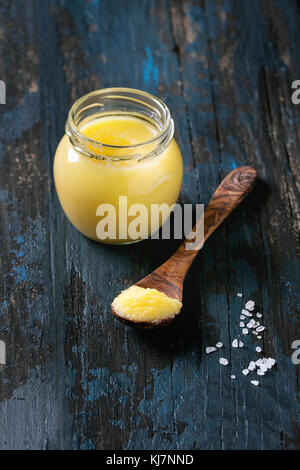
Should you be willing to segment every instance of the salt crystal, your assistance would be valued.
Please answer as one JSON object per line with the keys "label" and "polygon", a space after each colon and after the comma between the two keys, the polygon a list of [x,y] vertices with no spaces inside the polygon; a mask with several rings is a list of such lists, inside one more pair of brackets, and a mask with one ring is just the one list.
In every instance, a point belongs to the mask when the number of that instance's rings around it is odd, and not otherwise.
{"label": "salt crystal", "polygon": [[258,375],[263,376],[265,373],[262,369],[258,369],[257,372]]}
{"label": "salt crystal", "polygon": [[252,334],[257,335],[258,335],[258,332],[256,331],[252,331]]}
{"label": "salt crystal", "polygon": [[223,345],[223,343],[222,342],[218,342],[216,345],[217,348],[221,348]]}
{"label": "salt crystal", "polygon": [[259,359],[256,361],[256,365],[261,366],[263,363],[263,359]]}
{"label": "salt crystal", "polygon": [[257,311],[256,316],[259,318],[263,317],[262,316],[262,314],[258,312]]}
{"label": "salt crystal", "polygon": [[253,371],[256,367],[256,363],[253,361],[252,361],[249,363],[248,370]]}
{"label": "salt crystal", "polygon": [[241,341],[239,341],[239,346],[241,349],[244,345],[245,344]]}
{"label": "salt crystal", "polygon": [[257,346],[259,347],[256,347],[256,351],[259,352],[261,352],[262,348],[261,350],[261,347]]}
{"label": "salt crystal", "polygon": [[247,328],[243,328],[242,333],[244,334],[248,334],[248,329]]}
{"label": "salt crystal", "polygon": [[260,385],[259,384],[259,381],[255,380],[252,380],[251,383],[256,386]]}
{"label": "salt crystal", "polygon": [[255,325],[255,320],[253,319],[251,319],[247,324],[246,326],[249,328],[253,328]]}
{"label": "salt crystal", "polygon": [[219,358],[219,363],[225,366],[228,365],[228,360],[225,358]]}
{"label": "salt crystal", "polygon": [[244,322],[240,322],[239,326],[242,327],[246,326],[245,325],[245,323]]}
{"label": "salt crystal", "polygon": [[274,367],[272,366],[276,363],[275,359],[271,358],[268,358],[267,360],[267,364],[268,368]]}
{"label": "salt crystal", "polygon": [[206,353],[209,354],[217,350],[215,347],[206,347]]}
{"label": "salt crystal", "polygon": [[237,293],[237,294],[238,297],[242,297],[244,295],[241,293]]}
{"label": "salt crystal", "polygon": [[244,315],[240,315],[240,319],[243,320],[245,319],[245,316]]}
{"label": "salt crystal", "polygon": [[249,374],[249,370],[248,369],[244,369],[243,371],[242,369],[242,373],[245,375],[248,375]]}
{"label": "salt crystal", "polygon": [[260,332],[264,330],[265,328],[265,327],[261,325],[262,326],[257,327],[256,330],[258,332]]}
{"label": "salt crystal", "polygon": [[232,347],[235,348],[239,347],[238,346],[238,340],[236,339],[234,339],[232,343]]}
{"label": "salt crystal", "polygon": [[242,309],[242,312],[241,313],[246,316],[251,317],[252,317],[252,315],[248,310]]}
{"label": "salt crystal", "polygon": [[253,310],[255,305],[254,301],[250,300],[246,302],[245,307],[246,309],[251,311]]}
{"label": "salt crystal", "polygon": [[231,379],[236,379],[236,376],[235,375],[231,375]]}
{"label": "salt crystal", "polygon": [[263,338],[259,335],[256,337],[259,339]]}

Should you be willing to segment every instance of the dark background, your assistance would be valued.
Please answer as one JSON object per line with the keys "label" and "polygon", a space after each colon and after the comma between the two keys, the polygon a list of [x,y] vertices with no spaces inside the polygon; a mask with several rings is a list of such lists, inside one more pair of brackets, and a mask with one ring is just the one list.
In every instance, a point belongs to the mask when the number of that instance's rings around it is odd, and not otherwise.
{"label": "dark background", "polygon": [[[204,0],[200,1],[82,0],[0,1],[0,77],[7,85],[7,103],[0,106],[0,339],[7,343],[7,364],[0,367],[0,449],[300,449],[299,366],[291,364],[291,343],[300,338],[299,317],[299,194],[300,108],[291,103],[291,82],[300,78],[300,3],[290,0]],[[116,294],[148,273],[168,258],[178,244],[173,241],[147,241],[127,247],[108,247],[90,241],[75,230],[63,214],[53,184],[52,162],[56,147],[64,132],[64,125],[70,105],[86,92],[109,86],[125,86],[143,89],[161,97],[168,105],[175,120],[177,138],[183,154],[185,170],[180,202],[207,202],[223,176],[238,165],[250,164],[258,170],[261,179],[252,195],[211,238],[192,266],[185,283],[183,312],[169,328],[153,333],[137,331],[118,323],[111,315],[110,304]],[[254,299],[267,327],[261,342],[265,356],[276,357],[277,367],[260,380],[262,385],[255,387],[240,373],[252,358],[258,359],[253,336],[242,337],[246,347],[238,352],[230,348],[231,341],[240,334],[239,317],[244,300]],[[231,360],[228,367],[218,365],[219,352],[208,356],[204,349],[220,340],[225,344],[221,355]]]}

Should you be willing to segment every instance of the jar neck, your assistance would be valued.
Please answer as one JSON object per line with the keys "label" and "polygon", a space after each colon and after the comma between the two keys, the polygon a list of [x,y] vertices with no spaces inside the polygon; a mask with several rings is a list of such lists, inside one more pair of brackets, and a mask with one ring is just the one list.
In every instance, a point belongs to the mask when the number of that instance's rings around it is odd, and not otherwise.
{"label": "jar neck", "polygon": [[[109,88],[95,91],[84,96],[74,103],[70,110],[65,129],[71,143],[75,150],[87,157],[99,160],[108,160],[112,161],[127,160],[133,160],[138,161],[157,156],[161,154],[169,145],[174,135],[174,124],[168,108],[162,101],[150,94],[142,91],[128,88]],[[118,146],[105,144],[84,135],[81,129],[90,123],[105,117],[121,117],[125,117],[129,116],[143,120],[157,129],[157,134],[149,140],[133,145]]]}

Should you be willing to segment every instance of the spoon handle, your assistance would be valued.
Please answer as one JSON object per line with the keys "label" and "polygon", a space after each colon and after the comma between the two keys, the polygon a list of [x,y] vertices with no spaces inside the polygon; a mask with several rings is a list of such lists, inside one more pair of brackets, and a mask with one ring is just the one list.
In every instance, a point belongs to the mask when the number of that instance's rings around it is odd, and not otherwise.
{"label": "spoon handle", "polygon": [[[223,180],[214,193],[204,212],[204,239],[193,249],[187,249],[187,244],[189,244],[194,240],[186,239],[166,263],[170,271],[177,270],[177,276],[184,278],[193,260],[205,242],[216,229],[243,200],[252,189],[257,176],[257,171],[249,166],[243,166],[231,171]],[[198,221],[193,229],[195,233],[200,226],[203,221]]]}

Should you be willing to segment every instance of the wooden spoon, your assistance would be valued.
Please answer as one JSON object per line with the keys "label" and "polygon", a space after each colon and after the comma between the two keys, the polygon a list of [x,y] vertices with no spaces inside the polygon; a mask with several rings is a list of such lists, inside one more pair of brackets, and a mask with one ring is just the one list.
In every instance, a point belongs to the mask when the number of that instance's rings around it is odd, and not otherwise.
{"label": "wooden spoon", "polygon": [[[204,215],[204,240],[202,244],[194,250],[186,250],[186,244],[192,242],[192,239],[187,239],[183,242],[175,253],[163,264],[150,274],[134,285],[144,288],[154,288],[172,298],[177,298],[181,303],[182,299],[183,283],[186,275],[195,257],[206,241],[215,230],[242,201],[252,189],[257,176],[257,171],[250,167],[244,166],[236,169],[229,173],[217,188],[205,210]],[[121,317],[112,306],[112,312],[117,319],[126,324],[143,328],[151,329],[169,324],[175,318],[173,317],[155,322],[144,322],[129,320]],[[197,222],[193,230],[196,232]]]}

